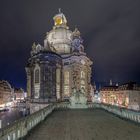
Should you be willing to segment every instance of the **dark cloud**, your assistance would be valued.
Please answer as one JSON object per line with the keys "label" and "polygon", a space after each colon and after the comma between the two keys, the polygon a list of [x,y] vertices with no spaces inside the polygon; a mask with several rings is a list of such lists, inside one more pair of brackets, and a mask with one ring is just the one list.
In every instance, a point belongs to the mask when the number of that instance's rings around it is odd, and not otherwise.
{"label": "dark cloud", "polygon": [[18,86],[26,86],[26,77],[24,68],[30,53],[32,43],[35,41],[43,44],[43,40],[46,32],[50,30],[53,26],[53,22],[52,17],[58,12],[58,8],[61,7],[68,20],[68,24],[72,31],[76,25],[80,30],[82,34],[84,41],[85,48],[87,53],[94,62],[93,69],[93,77],[92,79],[98,82],[106,82],[112,79],[116,82],[136,81],[140,83],[140,54],[139,56],[140,48],[140,0],[131,1],[133,0],[88,0],[84,1],[80,0],[69,0],[71,1],[61,0],[58,1],[54,0],[26,0],[22,1],[16,0],[1,0],[0,9],[0,63],[1,67],[0,74],[0,79],[6,79],[10,81],[13,85]]}

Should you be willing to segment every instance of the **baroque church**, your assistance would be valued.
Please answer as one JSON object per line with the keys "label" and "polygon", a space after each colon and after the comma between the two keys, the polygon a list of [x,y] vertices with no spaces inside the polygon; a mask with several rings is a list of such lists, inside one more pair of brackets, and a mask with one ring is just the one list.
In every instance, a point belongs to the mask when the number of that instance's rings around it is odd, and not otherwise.
{"label": "baroque church", "polygon": [[76,27],[74,31],[71,31],[67,25],[67,20],[64,14],[59,10],[59,13],[57,14],[53,17],[54,23],[54,25],[51,31],[47,32],[46,36],[44,40],[44,45],[37,44],[33,43],[32,49],[31,52],[31,56],[28,61],[26,68],[27,80],[27,91],[28,97],[36,101],[61,101],[66,100],[70,98],[72,94],[74,89],[79,92],[82,88],[83,89],[86,97],[88,98],[90,97],[91,87],[91,69],[92,61],[87,57],[85,52],[84,51],[83,41],[80,32]]}

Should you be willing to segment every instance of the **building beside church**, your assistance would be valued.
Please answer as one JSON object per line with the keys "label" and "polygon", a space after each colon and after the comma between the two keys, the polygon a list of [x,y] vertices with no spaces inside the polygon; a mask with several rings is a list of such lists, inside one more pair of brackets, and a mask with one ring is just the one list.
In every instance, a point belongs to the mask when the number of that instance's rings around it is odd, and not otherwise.
{"label": "building beside church", "polygon": [[8,81],[4,80],[0,80],[0,110],[1,110],[6,107],[14,106],[18,100],[19,100],[19,101],[24,99],[25,95],[25,93],[23,89],[22,88],[18,88],[12,87],[12,86]]}
{"label": "building beside church", "polygon": [[84,51],[83,41],[80,32],[76,27],[74,31],[71,31],[67,25],[67,20],[64,14],[59,10],[59,13],[57,14],[53,17],[54,23],[53,29],[51,31],[47,32],[46,36],[44,40],[44,45],[36,44],[34,43],[32,47],[31,56],[28,61],[28,63],[26,67],[27,79],[27,92],[28,96],[32,99],[39,100],[43,100],[47,101],[50,100],[52,101],[69,99],[75,88],[77,92],[78,91],[82,89],[84,90],[87,97],[90,98],[91,82],[91,69],[92,61],[87,57],[85,52]]}
{"label": "building beside church", "polygon": [[21,88],[14,88],[14,100],[23,100],[25,96],[24,94],[24,90]]}
{"label": "building beside church", "polygon": [[122,107],[124,107],[130,109],[136,110],[140,110],[140,86],[134,82],[128,82],[130,83],[126,83],[119,86],[113,86],[113,85],[102,87],[100,91],[101,95],[101,102],[107,104],[116,105]]}
{"label": "building beside church", "polygon": [[13,98],[12,92],[13,94],[13,89],[12,89],[10,84],[8,84],[10,83],[4,80],[0,80],[0,108],[2,108],[8,105],[8,103],[12,101],[12,96]]}

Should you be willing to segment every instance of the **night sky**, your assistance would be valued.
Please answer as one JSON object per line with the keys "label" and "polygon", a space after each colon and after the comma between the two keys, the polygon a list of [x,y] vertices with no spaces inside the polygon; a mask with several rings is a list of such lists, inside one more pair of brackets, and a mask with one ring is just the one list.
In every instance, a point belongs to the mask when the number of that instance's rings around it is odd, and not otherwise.
{"label": "night sky", "polygon": [[131,81],[135,81],[140,83],[140,0],[0,0],[0,79],[8,80],[13,86],[26,88],[26,78],[25,67],[30,54],[31,47],[34,41],[43,45],[43,41],[46,33],[52,29],[53,23],[53,16],[58,12],[58,8],[61,8],[67,19],[69,28],[73,31],[75,26],[78,27],[84,40],[84,44],[87,55],[93,60],[93,67],[92,82],[94,81],[97,83],[107,83],[111,78],[115,84],[116,82],[121,83]]}

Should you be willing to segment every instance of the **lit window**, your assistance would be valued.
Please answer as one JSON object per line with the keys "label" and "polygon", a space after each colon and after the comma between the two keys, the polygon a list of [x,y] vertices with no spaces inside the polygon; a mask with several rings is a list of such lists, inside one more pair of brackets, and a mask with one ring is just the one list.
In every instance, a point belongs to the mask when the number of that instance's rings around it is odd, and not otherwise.
{"label": "lit window", "polygon": [[69,71],[65,71],[64,76],[64,82],[65,84],[69,84]]}
{"label": "lit window", "polygon": [[81,78],[85,78],[85,72],[83,71],[81,71]]}
{"label": "lit window", "polygon": [[69,95],[69,81],[70,83],[69,78],[70,78],[69,71],[65,71],[64,74],[64,85],[65,83],[64,89],[64,93],[65,95]]}
{"label": "lit window", "polygon": [[60,97],[60,78],[61,74],[60,73],[60,69],[57,69],[56,72],[56,92],[58,100]]}
{"label": "lit window", "polygon": [[65,84],[64,89],[64,93],[65,95],[69,95],[69,86],[66,86]]}

